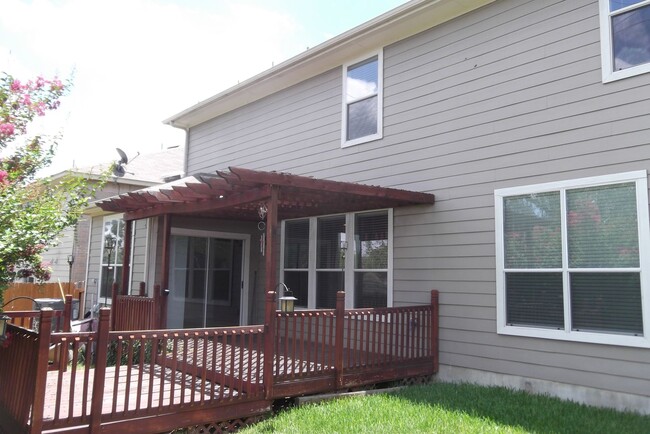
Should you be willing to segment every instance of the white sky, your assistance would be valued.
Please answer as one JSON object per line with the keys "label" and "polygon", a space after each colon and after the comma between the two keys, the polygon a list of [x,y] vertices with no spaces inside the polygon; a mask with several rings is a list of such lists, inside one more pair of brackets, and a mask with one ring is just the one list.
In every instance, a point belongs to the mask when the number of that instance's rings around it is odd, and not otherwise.
{"label": "white sky", "polygon": [[184,109],[299,53],[397,6],[406,0],[52,0],[2,0],[0,19],[0,72],[7,72],[22,81],[41,75],[45,77],[73,78],[73,88],[57,112],[46,115],[41,128],[64,132],[54,162],[47,173],[55,173],[75,166],[82,167],[117,159],[116,147],[123,149],[131,159],[138,152],[145,154],[184,143],[184,132],[161,124],[162,120]]}

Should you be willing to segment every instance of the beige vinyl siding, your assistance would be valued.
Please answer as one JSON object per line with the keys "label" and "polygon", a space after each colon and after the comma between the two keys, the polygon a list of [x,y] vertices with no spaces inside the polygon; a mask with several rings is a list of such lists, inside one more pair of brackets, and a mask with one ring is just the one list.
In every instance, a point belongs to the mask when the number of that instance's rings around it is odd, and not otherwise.
{"label": "beige vinyl siding", "polygon": [[145,275],[146,271],[147,263],[148,226],[148,220],[136,220],[133,225],[133,239],[132,244],[133,248],[132,253],[131,283],[130,292],[132,294],[139,294],[140,282],[144,282],[148,285]]}
{"label": "beige vinyl siding", "polygon": [[103,216],[92,218],[90,234],[90,239],[88,259],[88,277],[86,283],[86,305],[89,309],[94,304],[98,303],[100,276],[101,247],[103,223]]}
{"label": "beige vinyl siding", "polygon": [[650,169],[650,73],[602,85],[597,0],[502,0],[452,21],[384,48],[384,139],[340,149],[341,68],[333,70],[203,124],[190,130],[189,172],[211,171],[232,165],[265,170],[277,170],[329,179],[351,181],[436,193],[436,205],[394,209],[394,305],[428,304],[433,287],[441,291],[440,362],[448,365],[596,388],[650,397],[650,349],[645,349],[496,335],[496,322],[494,189],[500,188]]}
{"label": "beige vinyl siding", "polygon": [[58,244],[55,246],[48,249],[41,255],[43,260],[50,263],[52,271],[50,279],[51,282],[69,282],[69,265],[67,261],[69,255],[73,254],[75,230],[73,226],[64,230],[58,237]]}

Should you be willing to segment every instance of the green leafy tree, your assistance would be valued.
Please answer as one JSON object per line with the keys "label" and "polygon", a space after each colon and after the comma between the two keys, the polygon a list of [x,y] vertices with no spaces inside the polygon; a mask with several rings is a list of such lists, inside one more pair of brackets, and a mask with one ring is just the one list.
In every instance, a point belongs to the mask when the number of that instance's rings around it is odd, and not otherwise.
{"label": "green leafy tree", "polygon": [[88,184],[83,178],[68,176],[55,183],[47,179],[37,179],[37,172],[50,164],[55,152],[58,137],[32,136],[28,135],[28,126],[35,118],[59,107],[61,97],[67,92],[68,84],[56,78],[48,80],[41,77],[24,83],[5,73],[0,80],[0,306],[2,305],[4,292],[9,283],[20,277],[32,276],[39,281],[49,280],[51,270],[48,264],[42,262],[40,254],[45,248],[56,244],[57,238],[63,229],[75,225],[89,199],[102,184]]}

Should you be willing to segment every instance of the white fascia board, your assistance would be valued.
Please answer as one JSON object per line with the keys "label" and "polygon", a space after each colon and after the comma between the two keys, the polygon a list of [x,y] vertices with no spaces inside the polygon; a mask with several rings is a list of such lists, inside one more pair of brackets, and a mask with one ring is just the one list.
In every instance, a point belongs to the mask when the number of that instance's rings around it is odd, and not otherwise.
{"label": "white fascia board", "polygon": [[346,63],[368,52],[391,44],[458,17],[495,1],[496,0],[413,0],[327,41],[214,96],[164,120],[163,123],[182,129],[190,128],[208,120],[243,106]]}

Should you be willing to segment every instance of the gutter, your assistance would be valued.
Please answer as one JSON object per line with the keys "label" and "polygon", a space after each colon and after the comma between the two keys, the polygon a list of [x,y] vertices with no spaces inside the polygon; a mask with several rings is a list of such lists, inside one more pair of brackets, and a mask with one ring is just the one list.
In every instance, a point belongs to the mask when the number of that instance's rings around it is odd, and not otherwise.
{"label": "gutter", "polygon": [[314,47],[201,102],[194,105],[164,120],[163,123],[178,128],[187,129],[220,115],[243,106],[341,65],[380,47],[391,44],[453,19],[497,0],[413,0]]}

